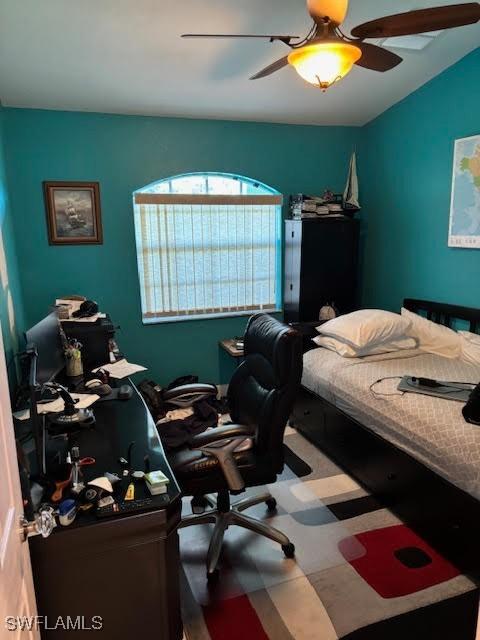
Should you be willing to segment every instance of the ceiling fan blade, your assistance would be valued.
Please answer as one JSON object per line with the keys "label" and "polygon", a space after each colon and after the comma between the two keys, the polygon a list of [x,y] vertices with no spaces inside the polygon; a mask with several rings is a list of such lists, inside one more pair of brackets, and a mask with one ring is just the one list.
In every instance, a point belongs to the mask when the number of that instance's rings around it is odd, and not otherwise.
{"label": "ceiling fan blade", "polygon": [[356,65],[372,70],[380,72],[384,72],[393,69],[401,63],[403,59],[396,54],[384,48],[368,43],[360,41],[352,41],[352,44],[359,47],[362,51],[362,56],[356,63]]}
{"label": "ceiling fan blade", "polygon": [[480,21],[480,4],[474,2],[420,10],[389,16],[368,22],[358,26],[352,30],[352,35],[357,38],[377,38],[409,35],[453,28],[476,23]]}
{"label": "ceiling fan blade", "polygon": [[262,78],[267,76],[279,70],[288,65],[288,56],[285,56],[266,67],[256,74],[249,79],[254,80]]}
{"label": "ceiling fan blade", "polygon": [[285,44],[289,45],[292,40],[299,39],[299,36],[283,35],[257,34],[204,34],[189,33],[181,35],[182,38],[199,39],[246,39],[250,38],[259,39],[267,39],[271,42],[278,41],[284,42]]}
{"label": "ceiling fan blade", "polygon": [[337,25],[341,24],[344,20],[346,16],[348,8],[349,0],[307,0],[307,9],[314,21],[320,24],[323,23],[326,17],[330,18],[331,22]]}

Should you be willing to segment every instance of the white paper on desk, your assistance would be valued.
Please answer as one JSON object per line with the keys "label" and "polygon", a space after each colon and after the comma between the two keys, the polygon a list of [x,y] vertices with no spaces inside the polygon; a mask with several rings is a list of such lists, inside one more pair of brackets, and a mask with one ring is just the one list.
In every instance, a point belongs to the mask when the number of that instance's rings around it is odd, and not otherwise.
{"label": "white paper on desk", "polygon": [[100,318],[105,318],[107,314],[103,313],[98,313],[91,316],[87,317],[80,318],[72,317],[66,319],[62,319],[61,322],[72,322],[91,323],[95,322]]}
{"label": "white paper on desk", "polygon": [[[62,398],[58,398],[50,402],[42,404],[40,403],[37,404],[37,414],[57,413],[63,411],[65,406],[64,400]],[[93,394],[78,394],[72,393],[71,395],[74,400],[78,400],[74,406],[79,409],[84,409],[92,405],[100,396]],[[30,409],[25,409],[14,413],[14,417],[20,420],[27,420],[30,416]]]}
{"label": "white paper on desk", "polygon": [[29,419],[30,415],[30,411],[29,408],[14,412],[13,415],[16,419],[21,420],[25,420]]}
{"label": "white paper on desk", "polygon": [[108,371],[113,378],[120,379],[127,377],[135,373],[147,370],[146,367],[129,363],[126,359],[122,359],[114,363],[109,363],[95,369],[94,368],[94,373],[95,372],[101,369]]}

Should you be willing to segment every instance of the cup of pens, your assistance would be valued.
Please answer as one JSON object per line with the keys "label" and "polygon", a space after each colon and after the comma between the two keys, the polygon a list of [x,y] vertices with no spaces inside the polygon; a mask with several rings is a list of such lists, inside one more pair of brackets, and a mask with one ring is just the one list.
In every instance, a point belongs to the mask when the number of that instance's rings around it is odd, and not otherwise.
{"label": "cup of pens", "polygon": [[73,338],[68,340],[65,350],[66,366],[66,375],[69,377],[77,377],[83,375],[83,367],[81,353],[82,344],[77,340]]}

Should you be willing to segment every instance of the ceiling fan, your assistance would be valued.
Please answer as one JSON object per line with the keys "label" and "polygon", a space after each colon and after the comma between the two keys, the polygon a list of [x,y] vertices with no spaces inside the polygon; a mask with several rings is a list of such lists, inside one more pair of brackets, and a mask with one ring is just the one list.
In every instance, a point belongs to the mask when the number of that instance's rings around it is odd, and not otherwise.
{"label": "ceiling fan", "polygon": [[349,36],[345,35],[340,27],[347,14],[349,0],[307,0],[307,10],[315,23],[305,38],[287,35],[209,34],[182,34],[183,38],[264,38],[271,42],[280,41],[291,49],[290,53],[269,65],[254,75],[250,79],[255,80],[269,75],[290,64],[304,80],[318,87],[324,91],[349,73],[354,64],[374,71],[383,72],[393,69],[402,62],[402,58],[389,50],[364,41],[373,38],[381,38],[410,35],[448,29],[480,22],[480,3],[473,2],[419,10],[388,16],[364,23],[354,28]]}

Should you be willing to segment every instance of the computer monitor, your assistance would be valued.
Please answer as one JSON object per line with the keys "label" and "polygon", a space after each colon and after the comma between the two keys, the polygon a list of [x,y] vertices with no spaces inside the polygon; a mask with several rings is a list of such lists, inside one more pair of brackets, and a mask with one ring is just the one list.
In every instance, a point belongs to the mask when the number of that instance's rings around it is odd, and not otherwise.
{"label": "computer monitor", "polygon": [[36,359],[36,369],[35,382],[40,385],[53,380],[58,373],[64,368],[65,364],[63,349],[60,333],[60,328],[57,314],[54,311],[30,329],[26,331],[25,338],[28,346],[34,347],[38,355]]}

